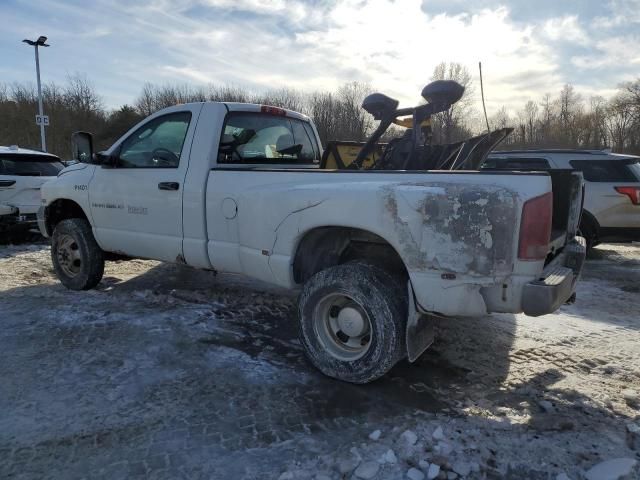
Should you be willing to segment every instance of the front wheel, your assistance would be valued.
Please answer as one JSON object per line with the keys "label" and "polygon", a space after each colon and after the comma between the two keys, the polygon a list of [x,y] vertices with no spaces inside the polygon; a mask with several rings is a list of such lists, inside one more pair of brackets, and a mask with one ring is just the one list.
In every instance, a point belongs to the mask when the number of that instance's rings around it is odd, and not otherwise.
{"label": "front wheel", "polygon": [[61,283],[68,288],[74,290],[87,290],[96,286],[102,278],[104,271],[104,253],[97,244],[93,235],[90,224],[84,219],[74,218],[61,221],[56,226],[52,238],[51,252],[54,269]]}
{"label": "front wheel", "polygon": [[304,286],[298,302],[300,326],[300,340],[311,363],[328,376],[352,383],[366,383],[381,377],[406,355],[405,336],[407,309],[406,290],[397,288],[397,279],[379,267],[363,263],[348,263],[324,270],[314,275]]}

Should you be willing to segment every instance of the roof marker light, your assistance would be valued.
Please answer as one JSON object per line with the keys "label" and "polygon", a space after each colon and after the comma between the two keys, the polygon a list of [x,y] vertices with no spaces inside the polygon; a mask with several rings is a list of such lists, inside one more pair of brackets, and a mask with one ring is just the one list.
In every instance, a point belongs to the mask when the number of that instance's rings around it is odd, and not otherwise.
{"label": "roof marker light", "polygon": [[286,116],[286,110],[278,107],[270,106],[266,105],[262,105],[261,108],[261,112],[263,113],[280,116]]}

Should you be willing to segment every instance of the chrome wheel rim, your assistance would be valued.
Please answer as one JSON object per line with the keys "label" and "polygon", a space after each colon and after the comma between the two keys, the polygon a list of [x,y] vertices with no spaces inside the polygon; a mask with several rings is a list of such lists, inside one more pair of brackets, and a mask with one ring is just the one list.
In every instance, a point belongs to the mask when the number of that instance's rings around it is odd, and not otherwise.
{"label": "chrome wheel rim", "polygon": [[339,293],[333,293],[322,298],[318,303],[314,312],[314,327],[316,335],[326,352],[336,359],[344,361],[354,361],[365,355],[371,345],[371,322],[362,305],[346,295]]}
{"label": "chrome wheel rim", "polygon": [[64,234],[59,237],[56,253],[58,264],[64,273],[70,277],[74,277],[80,273],[82,265],[82,261],[79,247],[77,241],[70,235]]}

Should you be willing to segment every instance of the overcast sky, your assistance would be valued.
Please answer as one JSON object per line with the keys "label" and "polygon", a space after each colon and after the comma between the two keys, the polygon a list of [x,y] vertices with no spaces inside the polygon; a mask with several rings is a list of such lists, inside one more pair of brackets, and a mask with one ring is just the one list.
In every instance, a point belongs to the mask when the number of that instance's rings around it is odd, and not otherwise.
{"label": "overcast sky", "polygon": [[64,82],[68,73],[85,72],[110,108],[134,101],[144,83],[232,84],[261,90],[286,86],[307,90],[331,89],[351,80],[367,81],[381,91],[400,99],[404,105],[416,103],[436,64],[444,60],[464,63],[477,80],[477,62],[482,59],[488,110],[490,115],[503,105],[515,111],[528,99],[538,100],[546,91],[555,95],[564,83],[571,83],[586,97],[593,94],[610,96],[619,83],[640,77],[640,0],[514,0],[509,2],[498,0],[152,0],[0,0],[0,82],[35,81],[33,51],[20,40],[47,35],[52,46],[41,53],[42,81]]}

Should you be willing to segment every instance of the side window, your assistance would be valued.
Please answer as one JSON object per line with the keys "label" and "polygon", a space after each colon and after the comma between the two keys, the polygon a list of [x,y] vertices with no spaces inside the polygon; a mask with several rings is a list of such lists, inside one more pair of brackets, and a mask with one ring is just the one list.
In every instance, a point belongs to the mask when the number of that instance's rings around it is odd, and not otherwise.
{"label": "side window", "polygon": [[293,140],[294,144],[302,145],[298,158],[300,163],[313,163],[318,162],[319,159],[313,147],[312,141],[304,127],[303,122],[291,119],[293,134]]}
{"label": "side window", "polygon": [[179,166],[181,153],[191,117],[191,112],[178,112],[159,117],[145,124],[122,143],[119,155],[119,166],[123,168],[175,168]]}
{"label": "side window", "polygon": [[218,163],[223,164],[310,164],[319,162],[319,150],[305,128],[305,122],[279,115],[257,113],[233,112],[227,116],[220,143],[218,155]]}
{"label": "side window", "polygon": [[309,140],[310,138],[311,145],[313,149],[314,155],[314,162],[319,162],[320,158],[320,152],[317,141],[316,136],[314,131],[309,123],[304,122],[302,124],[306,133],[307,133]]}
{"label": "side window", "polygon": [[491,158],[487,158],[481,168],[484,169],[518,170],[548,170],[551,168],[547,160],[542,158],[528,158],[506,157],[498,158],[495,157]]}
{"label": "side window", "polygon": [[584,160],[571,160],[570,163],[573,168],[582,172],[584,176],[585,180],[592,182],[637,182],[638,180],[635,175],[632,168],[632,164],[621,160],[600,161]]}

